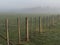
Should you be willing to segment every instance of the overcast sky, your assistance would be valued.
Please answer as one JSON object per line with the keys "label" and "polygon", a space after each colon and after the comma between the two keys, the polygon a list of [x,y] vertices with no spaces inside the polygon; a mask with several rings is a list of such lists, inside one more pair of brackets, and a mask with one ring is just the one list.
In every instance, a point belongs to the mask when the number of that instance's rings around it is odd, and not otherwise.
{"label": "overcast sky", "polygon": [[38,7],[42,6],[40,7],[47,7],[45,6],[54,7],[60,7],[60,0],[0,0],[0,9],[16,9],[27,8]]}

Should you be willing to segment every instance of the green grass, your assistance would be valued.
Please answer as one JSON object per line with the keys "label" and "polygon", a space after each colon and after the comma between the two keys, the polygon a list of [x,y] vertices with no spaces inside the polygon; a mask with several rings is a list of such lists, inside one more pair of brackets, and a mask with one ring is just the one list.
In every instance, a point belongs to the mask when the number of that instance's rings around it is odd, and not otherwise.
{"label": "green grass", "polygon": [[[43,24],[43,33],[41,34],[38,32],[39,30],[39,24],[38,20],[39,22],[38,17],[37,15],[36,17],[36,21],[35,18],[31,18],[31,17],[35,17],[35,16],[31,16],[29,17],[28,15],[29,19],[29,30],[30,40],[31,41],[27,42],[24,41],[24,45],[60,45],[60,21],[56,21],[58,22],[53,26],[54,25],[47,26],[48,22],[47,23],[48,20],[47,19],[43,17],[43,22],[42,20]],[[3,16],[5,15],[1,15],[0,18],[0,25],[1,23],[0,28],[0,33],[5,36],[6,36],[6,32],[5,25],[1,25],[4,24],[5,24],[5,18],[8,17],[9,21],[9,37],[10,39],[14,44],[15,45],[18,43],[18,36],[17,23],[17,17],[19,16],[13,15],[9,16],[11,15],[8,16],[8,15]],[[26,40],[25,39],[26,35],[25,37],[26,33],[25,30],[26,32],[25,27],[25,17],[27,16],[20,16],[20,22],[21,36],[21,40]],[[6,42],[6,40],[5,40],[0,37],[0,44],[7,45]],[[36,30],[37,30],[37,31],[36,31]]]}

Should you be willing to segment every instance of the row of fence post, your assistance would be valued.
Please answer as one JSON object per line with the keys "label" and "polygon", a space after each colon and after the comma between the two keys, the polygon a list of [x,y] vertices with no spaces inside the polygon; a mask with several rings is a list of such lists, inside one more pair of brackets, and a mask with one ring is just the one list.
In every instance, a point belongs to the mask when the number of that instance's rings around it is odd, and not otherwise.
{"label": "row of fence post", "polygon": [[[7,45],[9,45],[9,21],[7,17],[5,21],[5,27],[6,25],[5,29],[6,27],[6,33]],[[20,24],[20,17],[18,17],[17,20],[18,32],[18,44],[22,44],[20,43],[21,41],[21,37]],[[28,43],[29,39],[29,28],[28,30],[29,26],[28,27],[29,23],[28,21],[29,21],[28,17],[25,18],[25,22],[26,26],[25,24],[26,28],[26,40]],[[39,17],[39,33],[42,33],[43,31],[42,18],[43,17]],[[50,21],[51,24],[52,22],[52,25],[55,25],[55,18],[57,18],[53,16],[52,21],[53,22]],[[48,19],[50,20],[49,16]],[[48,23],[48,25],[49,25],[49,24]]]}
{"label": "row of fence post", "polygon": [[[21,40],[20,29],[20,18],[19,16],[17,20],[18,30],[18,44],[21,44]],[[25,21],[26,25],[26,41],[29,41],[29,32],[28,27],[29,29],[28,24],[28,17],[26,17],[25,19],[26,23]],[[6,33],[7,41],[7,45],[9,45],[9,31],[8,27],[9,21],[7,17],[6,22]],[[42,33],[43,32],[42,21],[42,17],[39,17],[39,33]],[[53,26],[54,24],[54,16],[52,20],[53,20]]]}
{"label": "row of fence post", "polygon": [[[17,20],[18,30],[18,43],[19,45],[21,41],[20,30],[20,18],[19,16]],[[9,21],[7,17],[6,22],[6,33],[7,41],[7,45],[9,45],[9,31],[8,27]],[[28,24],[28,17],[25,18],[26,22],[26,41],[29,41],[29,35]],[[42,32],[42,23],[40,17],[39,18],[39,33]]]}
{"label": "row of fence post", "polygon": [[[9,45],[9,28],[8,30],[9,26],[9,21],[7,17],[5,21],[6,31],[6,35],[7,41],[7,45]],[[20,25],[20,17],[18,17],[17,20],[18,32],[18,44],[22,44],[19,42],[21,42],[21,38]],[[29,25],[28,27],[29,22],[27,21],[29,21],[28,17],[25,18],[25,22],[26,26],[25,24],[26,28],[26,41],[29,41],[29,29],[28,31]],[[39,33],[42,33],[43,32],[42,21],[42,17],[39,17]],[[54,26],[55,21],[54,17],[55,18],[53,15],[52,23]]]}

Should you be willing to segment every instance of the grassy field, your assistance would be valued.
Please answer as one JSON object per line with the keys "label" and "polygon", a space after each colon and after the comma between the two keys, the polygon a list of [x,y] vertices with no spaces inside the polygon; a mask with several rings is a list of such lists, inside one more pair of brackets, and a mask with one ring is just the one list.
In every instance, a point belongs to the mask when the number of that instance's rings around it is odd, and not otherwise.
{"label": "grassy field", "polygon": [[[26,32],[25,31],[27,31],[25,30],[26,27],[25,27],[25,18],[26,16],[23,16],[23,15],[0,15],[0,34],[1,34],[6,37],[5,20],[7,18],[9,19],[9,37],[10,39],[14,43],[14,45],[16,45],[18,43],[17,17],[20,16],[20,29],[21,29],[21,40],[24,41],[23,43],[24,43],[24,45],[60,45],[60,20],[56,20],[56,18],[55,18],[56,22],[55,25],[50,24],[52,23],[52,18],[49,19],[47,18],[46,18],[47,16],[43,16],[42,23],[43,24],[42,26],[43,26],[43,31],[42,34],[41,33],[39,33],[39,19],[38,18],[39,18],[39,16],[28,16],[28,19],[29,19],[29,37],[30,37],[30,41],[29,42],[25,42],[25,38],[26,38]],[[2,45],[8,45],[6,44],[6,40],[3,39],[3,38],[1,38],[1,36],[0,36],[0,44],[2,44]],[[49,23],[50,25],[48,26]],[[50,22],[51,21],[51,23]],[[50,20],[51,19],[51,20]]]}

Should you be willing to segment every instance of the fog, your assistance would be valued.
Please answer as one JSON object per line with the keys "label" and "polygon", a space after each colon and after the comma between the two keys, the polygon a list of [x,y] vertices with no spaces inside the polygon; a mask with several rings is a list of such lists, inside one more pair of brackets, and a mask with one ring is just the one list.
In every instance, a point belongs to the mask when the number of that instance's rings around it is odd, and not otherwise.
{"label": "fog", "polygon": [[46,7],[59,8],[60,6],[59,7],[60,4],[60,0],[0,0],[0,9],[21,9],[26,8],[39,7]]}

